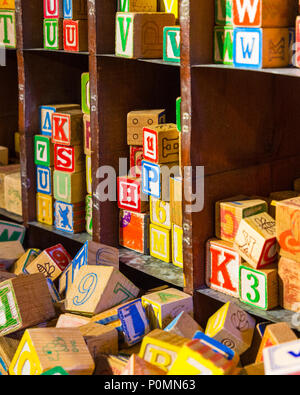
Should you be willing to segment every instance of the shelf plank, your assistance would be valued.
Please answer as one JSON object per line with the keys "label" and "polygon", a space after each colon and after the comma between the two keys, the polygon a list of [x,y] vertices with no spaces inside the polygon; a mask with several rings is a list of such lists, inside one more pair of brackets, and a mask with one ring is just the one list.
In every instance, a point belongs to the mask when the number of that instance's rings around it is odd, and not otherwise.
{"label": "shelf plank", "polygon": [[120,261],[125,264],[137,270],[176,286],[182,288],[184,287],[183,272],[180,268],[175,266],[171,263],[166,263],[150,256],[143,255],[133,251],[124,248],[120,248],[119,251]]}
{"label": "shelf plank", "polygon": [[9,220],[22,224],[23,222],[23,220],[22,216],[12,213],[2,208],[0,208],[0,216],[3,217],[7,218],[7,220]]}
{"label": "shelf plank", "polygon": [[296,313],[279,308],[267,311],[264,311],[254,307],[250,306],[239,301],[239,299],[235,298],[209,288],[202,288],[196,291],[196,292],[218,301],[224,303],[230,302],[234,303],[244,310],[251,314],[264,320],[269,321],[274,323],[281,322],[286,322],[293,328],[299,331],[300,329],[300,319],[297,320]]}
{"label": "shelf plank", "polygon": [[181,66],[180,63],[173,62],[169,62],[165,61],[162,59],[140,59],[142,58],[134,59],[124,57],[120,57],[113,54],[97,54],[96,56],[101,58],[102,57],[108,58],[125,60],[132,61],[144,62],[149,63],[167,66],[172,66],[179,67]]}
{"label": "shelf plank", "polygon": [[77,55],[83,55],[88,56],[89,54],[89,52],[77,52],[73,51],[57,50],[50,50],[43,48],[24,48],[23,51],[26,52],[37,52],[54,53],[66,54]]}

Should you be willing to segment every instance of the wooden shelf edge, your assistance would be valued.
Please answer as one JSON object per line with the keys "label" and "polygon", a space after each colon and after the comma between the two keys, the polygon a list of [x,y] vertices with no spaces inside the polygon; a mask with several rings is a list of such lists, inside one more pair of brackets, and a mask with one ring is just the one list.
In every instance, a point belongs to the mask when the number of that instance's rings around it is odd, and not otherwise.
{"label": "wooden shelf edge", "polygon": [[88,56],[89,54],[89,52],[78,52],[74,51],[56,50],[51,50],[43,48],[23,48],[22,50],[25,52],[32,52],[49,53],[56,53],[72,55],[81,55]]}
{"label": "wooden shelf edge", "polygon": [[0,216],[3,217],[7,218],[8,221],[13,221],[18,223],[21,224],[23,223],[23,217],[19,215],[12,213],[2,208],[0,208]]}
{"label": "wooden shelf edge", "polygon": [[96,54],[96,57],[101,58],[108,58],[122,60],[138,62],[143,62],[161,65],[167,66],[180,67],[181,65],[180,63],[176,62],[169,62],[165,61],[162,59],[141,59],[143,58],[134,59],[123,57],[117,56],[114,54]]}

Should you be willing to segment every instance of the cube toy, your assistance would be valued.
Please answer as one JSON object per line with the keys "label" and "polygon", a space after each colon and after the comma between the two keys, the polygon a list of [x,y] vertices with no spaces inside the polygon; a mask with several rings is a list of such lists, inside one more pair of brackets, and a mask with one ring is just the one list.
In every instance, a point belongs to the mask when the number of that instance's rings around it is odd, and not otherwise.
{"label": "cube toy", "polygon": [[182,103],[181,97],[178,97],[176,100],[176,119],[177,129],[180,133],[181,131],[181,101]]}
{"label": "cube toy", "polygon": [[248,314],[233,303],[228,302],[212,316],[209,318],[205,332],[206,335],[213,338],[228,347],[234,350],[237,354],[241,355],[251,346],[255,327],[255,320]]}
{"label": "cube toy", "polygon": [[116,14],[116,37],[115,52],[117,56],[136,59],[137,58],[163,58],[163,28],[166,26],[171,26],[175,25],[175,18],[173,14],[152,12],[148,13],[136,13],[120,12]]}
{"label": "cube toy", "polygon": [[26,269],[26,268],[32,261],[36,259],[40,252],[40,250],[36,249],[28,249],[15,263],[12,268],[12,272],[17,275],[24,274],[29,274]]}
{"label": "cube toy", "polygon": [[48,167],[52,167],[54,164],[54,154],[53,145],[51,142],[51,138],[48,136],[39,135],[35,135],[34,137],[35,151],[35,165]]}
{"label": "cube toy", "polygon": [[257,0],[253,1],[249,0],[233,0],[233,22],[234,26],[239,26],[248,28],[255,27],[266,27],[270,28],[275,27],[286,27],[293,26],[294,24],[297,13],[297,6],[293,0]]}
{"label": "cube toy", "polygon": [[85,182],[85,172],[75,173],[68,173],[60,171],[55,170],[54,173],[53,184],[54,182],[54,198],[62,202],[69,203],[77,203],[81,202],[85,199],[86,193],[85,186],[84,188]]}
{"label": "cube toy", "polygon": [[117,305],[133,299],[138,295],[139,289],[115,268],[110,266],[82,266],[79,270],[75,280],[68,290],[66,297],[65,307],[67,311],[79,312],[92,315],[97,314]]}
{"label": "cube toy", "polygon": [[267,68],[276,68],[287,67],[289,64],[289,55],[290,51],[289,44],[289,32],[288,28],[234,28],[233,49],[233,61],[235,67],[239,67],[256,69]]}
{"label": "cube toy", "polygon": [[297,340],[297,337],[290,327],[286,322],[280,322],[282,323],[272,324],[267,326],[256,358],[256,363],[263,362],[264,358],[264,349],[277,345],[292,342]]}
{"label": "cube toy", "polygon": [[52,136],[52,142],[55,144],[65,145],[68,146],[73,145],[71,146],[82,144],[83,134],[83,128],[82,130],[83,123],[83,115],[81,109],[72,109],[67,111],[58,113],[58,112],[52,114],[52,123],[53,127]]}
{"label": "cube toy", "polygon": [[22,225],[11,222],[1,220],[0,223],[0,242],[11,241],[20,241],[22,244],[25,236],[26,228]]}
{"label": "cube toy", "polygon": [[127,364],[123,370],[121,374],[122,375],[154,375],[165,375],[165,371],[154,365],[146,361],[135,354],[133,354],[130,358]]}
{"label": "cube toy", "polygon": [[233,25],[233,0],[215,0],[215,24],[220,26],[229,25]]}
{"label": "cube toy", "polygon": [[264,363],[258,363],[260,364],[253,363],[255,364],[248,365],[243,367],[241,375],[258,376],[265,376],[265,374]]}
{"label": "cube toy", "polygon": [[117,181],[118,185],[118,207],[125,210],[128,210],[139,213],[146,212],[148,208],[148,199],[146,195],[142,192],[141,183],[141,179],[132,177],[118,177]]}
{"label": "cube toy", "polygon": [[61,375],[62,376],[66,375],[67,376],[69,375],[63,368],[58,366],[59,367],[56,367],[52,369],[48,370],[40,375],[43,376],[49,376],[53,375],[57,376]]}
{"label": "cube toy", "polygon": [[7,375],[9,367],[17,349],[18,348],[19,340],[12,337],[6,336],[4,336],[0,338],[0,376],[3,375]]}
{"label": "cube toy", "polygon": [[167,229],[151,224],[150,227],[150,255],[156,258],[168,263],[172,261],[172,250],[171,245],[172,239],[171,230]]}
{"label": "cube toy", "polygon": [[289,65],[290,67],[293,66],[297,67],[296,61],[297,57],[296,38],[296,29],[293,27],[289,27],[289,50],[290,48],[289,55]]}
{"label": "cube toy", "polygon": [[9,154],[8,149],[7,147],[0,146],[0,166],[7,166],[8,164],[8,158]]}
{"label": "cube toy", "polygon": [[232,374],[237,365],[233,361],[229,360],[209,346],[201,343],[199,340],[192,340],[184,345],[179,352],[177,357],[172,367],[169,371],[168,375],[228,375]]}
{"label": "cube toy", "polygon": [[203,331],[203,330],[197,322],[187,313],[183,311],[166,327],[165,327],[164,331],[178,335],[186,338],[191,339],[193,338],[196,332]]}
{"label": "cube toy", "polygon": [[127,144],[130,145],[143,146],[143,127],[151,127],[155,125],[162,124],[166,122],[166,114],[165,109],[158,109],[156,110],[142,110],[129,112],[127,116]]}
{"label": "cube toy", "polygon": [[91,142],[91,130],[90,119],[90,115],[86,114],[85,113],[83,117],[84,135],[84,151],[85,155],[91,155],[92,151]]}
{"label": "cube toy", "polygon": [[19,160],[20,156],[20,134],[19,132],[15,132],[14,135],[14,147],[16,156]]}
{"label": "cube toy", "polygon": [[46,105],[40,106],[39,110],[40,112],[40,133],[43,135],[52,136],[52,114],[56,112],[65,111],[72,109],[78,109],[80,108],[78,104],[58,104],[56,105]]}
{"label": "cube toy", "polygon": [[71,19],[75,20],[82,19],[87,19],[87,4],[85,0],[63,0],[63,15],[64,19]]}
{"label": "cube toy", "polygon": [[14,10],[10,10],[0,9],[0,45],[6,48],[16,48],[16,27],[15,12]]}
{"label": "cube toy", "polygon": [[5,176],[4,183],[4,192],[5,206],[4,208],[8,211],[16,214],[22,217],[22,193],[21,176],[21,172],[12,173]]}
{"label": "cube toy", "polygon": [[118,316],[122,324],[122,329],[124,333],[125,340],[125,344],[130,347],[131,346],[142,341],[143,337],[150,332],[150,328],[149,323],[144,307],[143,307],[141,299],[138,299],[127,304],[123,306],[118,309]]}
{"label": "cube toy", "polygon": [[260,309],[263,310],[269,310],[274,308],[278,306],[279,302],[278,293],[278,271],[275,267],[262,270],[256,270],[243,264],[240,268],[240,280],[239,284],[240,292],[240,299],[242,302]]}
{"label": "cube toy", "polygon": [[170,202],[171,218],[171,222],[176,225],[180,227],[182,227],[183,223],[182,218],[182,178],[180,177],[172,177],[171,175],[170,180]]}
{"label": "cube toy", "polygon": [[74,234],[83,232],[85,229],[85,201],[71,204],[65,202],[55,201],[54,208],[54,215],[55,219],[54,224],[57,229],[65,232]]}
{"label": "cube toy", "polygon": [[289,199],[297,197],[300,195],[300,193],[295,190],[296,191],[284,191],[274,192],[269,195],[269,198],[271,201],[269,208],[269,213],[274,219],[276,216],[276,206],[278,201],[288,200]]}
{"label": "cube toy", "polygon": [[277,257],[276,224],[274,219],[268,213],[262,213],[244,219],[241,221],[235,240],[234,246],[239,253],[247,262],[251,266],[258,269],[263,268],[275,262]]}
{"label": "cube toy", "polygon": [[65,371],[72,375],[92,375],[95,367],[93,360],[82,336],[78,328],[69,329],[43,328],[41,329],[29,329],[25,331],[15,355],[10,366],[9,371],[9,375],[39,375],[55,367],[59,363]]}
{"label": "cube toy", "polygon": [[3,269],[1,270],[0,271],[0,283],[4,281],[9,280],[16,277],[18,276],[14,274],[7,271]]}
{"label": "cube toy", "polygon": [[141,166],[143,158],[143,147],[141,146],[130,146],[130,175],[133,177],[141,177]]}
{"label": "cube toy", "polygon": [[64,46],[64,51],[84,52],[88,51],[88,27],[87,20],[78,20],[64,19],[63,24]]}
{"label": "cube toy", "polygon": [[63,20],[61,19],[44,19],[43,25],[44,39],[44,48],[50,50],[63,50]]}
{"label": "cube toy", "polygon": [[214,63],[218,64],[233,65],[233,27],[229,26],[216,26],[214,29]]}
{"label": "cube toy", "polygon": [[172,367],[182,346],[190,340],[180,336],[166,332],[160,329],[155,329],[144,337],[140,351],[139,357],[157,366],[163,370],[167,373]]}
{"label": "cube toy", "polygon": [[51,297],[53,303],[59,303],[61,300],[61,298],[53,282],[50,278],[46,278],[48,287]]}
{"label": "cube toy", "polygon": [[155,0],[118,0],[118,11],[123,12],[156,12],[157,10],[157,1]]}
{"label": "cube toy", "polygon": [[44,0],[44,18],[63,18],[63,1],[61,0]]}
{"label": "cube toy", "polygon": [[53,167],[37,166],[36,170],[37,176],[37,193],[45,194],[48,195],[52,195],[53,191]]}
{"label": "cube toy", "polygon": [[54,164],[55,170],[65,172],[71,173],[75,173],[83,171],[85,166],[83,153],[82,146],[80,145],[71,146],[67,147],[62,145],[54,144],[54,156],[55,154]]}
{"label": "cube toy", "polygon": [[20,172],[20,165],[16,165],[0,166],[0,205],[1,207],[5,207],[5,194],[4,183],[5,177],[9,174],[13,173]]}
{"label": "cube toy", "polygon": [[56,328],[74,328],[83,326],[89,324],[91,321],[91,319],[87,317],[80,316],[80,315],[66,313],[60,315],[57,321]]}
{"label": "cube toy", "polygon": [[158,164],[178,162],[179,158],[179,133],[175,124],[162,124],[160,125],[156,125],[151,128],[143,128],[143,156],[145,160]]}
{"label": "cube toy", "polygon": [[114,328],[113,328],[95,323],[91,322],[87,324],[79,327],[80,332],[84,338],[90,353],[94,360],[101,354],[118,354],[118,331]]}
{"label": "cube toy", "polygon": [[93,206],[92,195],[87,195],[86,198],[86,205],[85,209],[86,213],[85,220],[86,218],[86,232],[90,235],[92,236],[93,234]]}
{"label": "cube toy", "polygon": [[171,203],[165,202],[154,197],[150,197],[150,213],[151,223],[167,229],[171,229],[172,225],[171,221],[170,208],[170,204]]}
{"label": "cube toy", "polygon": [[264,360],[265,374],[274,376],[277,375],[300,375],[300,363],[299,359],[300,353],[300,341],[299,339],[295,341],[267,348],[263,352]]}
{"label": "cube toy", "polygon": [[86,156],[86,175],[85,173],[86,179],[86,190],[88,194],[92,194],[92,165],[91,156]]}
{"label": "cube toy", "polygon": [[37,221],[48,225],[53,225],[53,196],[37,193],[36,197],[37,213]]}
{"label": "cube toy", "polygon": [[126,210],[120,210],[119,240],[119,244],[122,246],[146,255],[150,254],[149,253],[149,225],[150,221],[149,214],[141,213],[137,213]]}
{"label": "cube toy", "polygon": [[280,304],[284,309],[296,312],[300,312],[300,263],[293,260],[281,257],[279,261],[278,269],[279,281],[279,296]]}
{"label": "cube toy", "polygon": [[81,76],[81,90],[82,106],[81,104],[82,112],[85,114],[90,115],[90,80],[89,73],[83,73]]}
{"label": "cube toy", "polygon": [[3,9],[9,9],[11,10],[15,9],[15,0],[0,0],[0,7],[1,11]]}
{"label": "cube toy", "polygon": [[234,242],[235,237],[237,233],[239,225],[242,219],[253,215],[268,211],[268,207],[266,202],[262,200],[237,200],[232,199],[224,201],[220,201],[216,203],[216,228],[215,230],[217,238],[230,242]]}
{"label": "cube toy", "polygon": [[238,253],[234,248],[232,243],[222,240],[212,239],[207,242],[206,255],[206,283],[208,287],[237,298],[239,297],[239,268],[243,261]]}
{"label": "cube toy", "polygon": [[7,242],[1,242],[0,245],[0,265],[1,263],[3,267],[4,265],[4,270],[8,270],[25,252],[25,251],[20,241],[9,241]]}
{"label": "cube toy", "polygon": [[181,57],[180,59],[181,45],[181,30],[180,26],[174,26],[170,27],[165,27],[164,30],[164,39],[163,56],[163,60],[166,61],[171,62],[180,63]]}
{"label": "cube toy", "polygon": [[180,227],[176,225],[173,225],[172,230],[172,261],[174,265],[183,268],[183,228]]}
{"label": "cube toy", "polygon": [[71,261],[71,257],[65,249],[61,244],[58,244],[45,250],[34,260],[27,265],[26,268],[27,273],[32,274],[37,273],[41,273],[47,278],[54,280],[59,277]]}
{"label": "cube toy", "polygon": [[179,13],[180,7],[179,0],[160,0],[159,4],[160,6],[160,11],[170,13],[175,15],[176,20],[179,19]]}
{"label": "cube toy", "polygon": [[163,291],[159,291],[146,295],[142,297],[142,301],[143,305],[146,310],[147,316],[150,321],[150,326],[152,330],[157,328],[164,329],[175,318],[183,311],[192,316],[193,314],[193,300],[191,296],[185,293],[173,288],[169,288]]}
{"label": "cube toy", "polygon": [[28,327],[36,325],[40,323],[51,319],[55,317],[55,312],[45,278],[42,274],[34,274],[36,275],[25,276],[21,276],[5,281],[0,284],[0,297],[1,303],[0,336],[6,335]]}

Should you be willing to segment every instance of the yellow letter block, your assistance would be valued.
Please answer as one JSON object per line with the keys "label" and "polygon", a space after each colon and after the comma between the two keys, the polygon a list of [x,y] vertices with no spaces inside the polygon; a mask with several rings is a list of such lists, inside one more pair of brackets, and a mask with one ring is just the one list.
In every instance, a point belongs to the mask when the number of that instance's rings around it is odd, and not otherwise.
{"label": "yellow letter block", "polygon": [[179,0],[160,0],[160,11],[174,14],[176,19],[180,18],[179,17]]}
{"label": "yellow letter block", "polygon": [[156,258],[168,263],[172,261],[171,252],[171,230],[165,229],[161,227],[151,224],[150,227],[150,255]]}
{"label": "yellow letter block", "polygon": [[154,197],[150,197],[150,215],[151,223],[167,229],[171,229],[172,223],[171,225],[170,207],[170,203],[166,202],[165,202]]}
{"label": "yellow letter block", "polygon": [[53,197],[48,195],[37,193],[37,221],[48,225],[53,225]]}
{"label": "yellow letter block", "polygon": [[183,268],[183,229],[177,225],[173,225],[172,234],[172,260],[174,265]]}

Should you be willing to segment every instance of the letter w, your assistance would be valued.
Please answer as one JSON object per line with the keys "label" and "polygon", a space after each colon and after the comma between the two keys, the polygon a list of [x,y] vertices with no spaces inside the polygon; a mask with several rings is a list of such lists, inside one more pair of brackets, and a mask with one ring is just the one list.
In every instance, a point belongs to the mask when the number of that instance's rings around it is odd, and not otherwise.
{"label": "letter w", "polygon": [[250,23],[254,22],[257,11],[258,4],[259,0],[254,0],[252,5],[251,5],[252,0],[236,0],[236,2],[239,18],[239,22],[243,24],[245,17],[247,11],[247,15],[248,13]]}
{"label": "letter w", "polygon": [[245,59],[246,57],[251,58],[252,56],[253,51],[254,47],[255,39],[253,36],[252,41],[252,46],[250,50],[250,44],[248,41],[245,49],[244,37],[241,37],[241,43],[243,54],[243,58]]}

